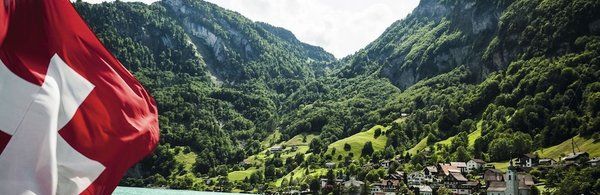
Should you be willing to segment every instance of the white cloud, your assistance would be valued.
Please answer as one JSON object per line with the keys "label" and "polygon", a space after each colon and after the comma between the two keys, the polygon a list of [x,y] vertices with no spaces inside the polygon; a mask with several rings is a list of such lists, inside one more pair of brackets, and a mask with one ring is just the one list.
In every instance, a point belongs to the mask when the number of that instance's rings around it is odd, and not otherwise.
{"label": "white cloud", "polygon": [[[376,39],[383,31],[395,21],[403,18],[413,10],[418,4],[420,0],[206,0],[220,6],[238,12],[255,21],[261,21],[290,30],[303,42],[319,46],[332,53],[339,58],[354,53]],[[154,0],[140,0],[146,3],[150,3]],[[97,2],[103,0],[84,0],[90,2]]]}

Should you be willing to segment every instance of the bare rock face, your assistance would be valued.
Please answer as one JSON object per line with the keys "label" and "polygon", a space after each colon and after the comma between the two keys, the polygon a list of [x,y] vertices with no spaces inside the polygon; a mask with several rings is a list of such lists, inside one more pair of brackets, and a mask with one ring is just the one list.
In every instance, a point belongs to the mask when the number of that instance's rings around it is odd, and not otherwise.
{"label": "bare rock face", "polygon": [[223,62],[224,61],[226,56],[225,55],[222,51],[224,50],[225,46],[220,38],[219,38],[213,33],[203,26],[202,25],[185,20],[183,25],[185,30],[189,32],[192,36],[201,40],[212,49],[213,55],[216,56],[216,57],[219,62]]}

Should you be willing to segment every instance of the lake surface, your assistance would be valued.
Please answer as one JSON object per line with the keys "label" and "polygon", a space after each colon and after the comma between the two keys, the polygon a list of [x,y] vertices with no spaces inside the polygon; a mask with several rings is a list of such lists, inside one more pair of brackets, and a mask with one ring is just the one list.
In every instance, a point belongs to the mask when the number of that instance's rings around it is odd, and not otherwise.
{"label": "lake surface", "polygon": [[229,194],[231,193],[209,192],[202,192],[196,191],[180,190],[160,189],[142,188],[128,187],[124,187],[118,186],[113,193],[113,195],[210,195],[214,194],[219,195]]}

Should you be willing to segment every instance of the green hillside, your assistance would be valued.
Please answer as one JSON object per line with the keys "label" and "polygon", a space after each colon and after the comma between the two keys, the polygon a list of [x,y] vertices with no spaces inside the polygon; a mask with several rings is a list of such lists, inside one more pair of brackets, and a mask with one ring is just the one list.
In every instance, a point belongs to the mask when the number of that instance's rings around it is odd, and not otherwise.
{"label": "green hillside", "polygon": [[416,145],[408,150],[408,152],[410,155],[414,155],[418,152],[419,152],[424,149],[428,146],[427,143],[427,137],[426,137],[422,139],[416,144]]}
{"label": "green hillside", "polygon": [[559,144],[548,148],[544,148],[536,151],[537,154],[542,158],[551,158],[557,160],[573,152],[573,144],[575,147],[575,152],[588,152],[590,155],[590,157],[600,157],[600,141],[592,138],[585,138],[578,135],[574,137]]}
{"label": "green hillside", "polygon": [[[387,138],[385,135],[385,131],[389,129],[380,125],[376,125],[367,131],[361,132],[346,138],[337,141],[329,145],[327,148],[326,154],[331,154],[333,149],[335,148],[334,161],[341,161],[336,158],[338,155],[342,155],[343,157],[348,156],[349,153],[353,153],[353,160],[358,160],[361,156],[363,147],[366,142],[371,142],[373,146],[374,151],[379,151],[384,149],[386,145]],[[352,148],[348,151],[344,150],[344,144],[349,144]],[[378,130],[382,131],[379,137],[375,138],[375,132]]]}

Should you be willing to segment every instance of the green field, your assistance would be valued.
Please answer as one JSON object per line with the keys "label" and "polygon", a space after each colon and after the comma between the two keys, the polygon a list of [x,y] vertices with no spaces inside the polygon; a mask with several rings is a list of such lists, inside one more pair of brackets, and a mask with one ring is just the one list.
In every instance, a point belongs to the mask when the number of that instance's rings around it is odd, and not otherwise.
{"label": "green field", "polygon": [[227,177],[231,181],[238,181],[243,180],[248,177],[249,178],[251,174],[257,171],[258,170],[254,167],[251,167],[246,170],[230,172]]}
{"label": "green field", "polygon": [[[298,181],[302,181],[306,178],[305,171],[306,173],[306,168],[302,167],[298,167],[291,172],[275,181],[273,184],[278,187],[282,185],[281,184],[284,178],[288,179],[288,181],[292,178]],[[309,170],[309,175],[314,178],[317,178],[326,174],[328,169],[324,168],[319,168],[317,169],[313,169]]]}
{"label": "green field", "polygon": [[261,141],[261,146],[263,146],[263,148],[269,147],[275,144],[281,139],[281,135],[282,135],[277,129],[273,134],[269,135],[265,140]]}
{"label": "green field", "polygon": [[[482,136],[482,129],[481,127],[482,121],[477,122],[477,130],[472,132],[468,134],[469,147],[473,147],[475,143],[475,140]],[[421,139],[417,144],[408,150],[409,155],[414,155],[424,149],[427,148],[427,137]],[[436,142],[434,145],[434,147],[437,153],[437,146],[435,145],[450,145],[455,136],[453,136],[444,140]]]}
{"label": "green field", "polygon": [[477,130],[473,132],[471,132],[468,136],[468,146],[472,148],[473,146],[474,148],[475,140],[482,136],[482,122],[484,121],[479,121],[477,124]]}
{"label": "green field", "polygon": [[317,135],[312,134],[308,134],[307,136],[306,134],[306,140],[303,142],[304,135],[297,135],[295,136],[289,140],[283,143],[282,145],[288,146],[292,146],[296,145],[296,146],[300,145],[304,145],[308,146],[308,145]]}
{"label": "green field", "polygon": [[[536,151],[541,158],[551,158],[557,160],[573,151],[572,143],[571,139],[565,141],[558,145]],[[590,138],[590,139],[578,136],[574,136],[573,140],[575,144],[575,151],[577,152],[581,151],[582,152],[588,152],[590,155],[590,157],[596,157],[600,156],[600,140],[597,141]]]}
{"label": "green field", "polygon": [[[482,123],[480,122],[479,121],[477,130],[474,131],[468,134],[468,145],[469,147],[473,147],[475,143],[475,140],[481,137],[482,132],[480,124]],[[452,142],[455,137],[456,136],[453,136],[446,139],[435,143],[434,146],[434,147],[437,153],[438,151],[437,145],[444,145],[448,146],[451,145]],[[420,141],[419,144],[421,143]]]}
{"label": "green field", "polygon": [[426,137],[422,139],[414,146],[414,147],[408,150],[408,152],[411,156],[417,154],[415,153],[419,152],[427,147],[427,137]]}
{"label": "green field", "polygon": [[[246,161],[256,166],[254,166],[247,169],[239,171],[235,171],[228,173],[228,179],[232,181],[237,181],[242,180],[249,176],[253,173],[261,169],[264,169],[264,161],[269,157],[273,157],[274,154],[270,154],[269,149],[273,146],[281,146],[285,147],[280,154],[280,158],[284,161],[286,158],[293,157],[298,153],[305,154],[309,149],[308,143],[313,139],[317,137],[317,135],[311,134],[306,135],[306,139],[304,141],[304,135],[298,135],[286,141],[282,141],[278,143],[273,142],[280,139],[281,134],[278,131],[273,134],[269,136],[268,141],[263,142],[263,144],[271,143],[265,146],[266,149],[257,154],[247,157]],[[292,146],[296,146],[297,148],[295,151]]]}
{"label": "green field", "polygon": [[509,162],[510,161],[506,161],[502,162],[497,162],[489,163],[494,165],[495,169],[501,170],[506,172],[508,170]]}
{"label": "green field", "polygon": [[[327,154],[331,154],[332,149],[336,147],[336,152],[333,158],[337,162],[337,157],[340,153],[344,157],[348,155],[348,153],[352,152],[354,155],[353,159],[356,160],[361,156],[363,146],[366,142],[370,141],[372,142],[374,151],[383,150],[385,147],[387,139],[384,132],[388,129],[380,125],[376,125],[367,131],[361,132],[341,140],[339,140],[329,145],[327,150]],[[374,138],[375,130],[377,129],[382,129],[382,134],[376,139]],[[345,151],[343,147],[346,143],[352,147],[350,151]]]}
{"label": "green field", "polygon": [[196,156],[197,156],[194,152],[190,152],[186,154],[182,151],[184,150],[182,148],[181,152],[176,155],[174,159],[175,159],[175,161],[184,165],[184,170],[191,171],[196,161]]}

